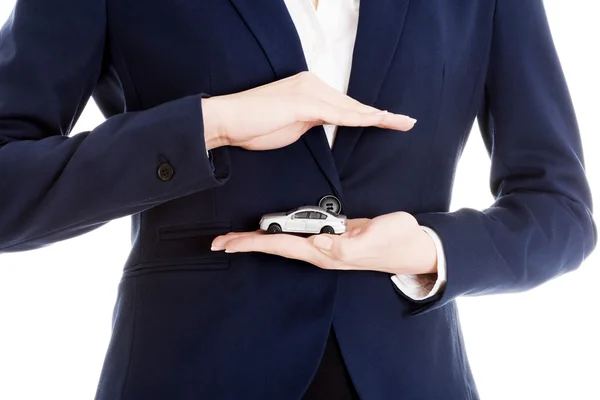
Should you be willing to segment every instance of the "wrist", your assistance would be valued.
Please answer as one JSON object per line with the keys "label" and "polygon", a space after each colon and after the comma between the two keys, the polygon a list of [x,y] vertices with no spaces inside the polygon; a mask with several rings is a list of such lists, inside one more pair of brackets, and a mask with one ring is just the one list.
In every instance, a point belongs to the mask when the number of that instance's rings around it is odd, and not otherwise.
{"label": "wrist", "polygon": [[222,100],[217,97],[201,98],[201,106],[203,118],[203,122],[205,145],[207,151],[223,146],[229,145],[225,131],[223,128],[221,114]]}
{"label": "wrist", "polygon": [[419,251],[419,260],[420,270],[419,274],[436,274],[438,271],[438,266],[437,249],[434,241],[428,232],[422,229],[419,229],[419,244],[418,248],[422,251]]}

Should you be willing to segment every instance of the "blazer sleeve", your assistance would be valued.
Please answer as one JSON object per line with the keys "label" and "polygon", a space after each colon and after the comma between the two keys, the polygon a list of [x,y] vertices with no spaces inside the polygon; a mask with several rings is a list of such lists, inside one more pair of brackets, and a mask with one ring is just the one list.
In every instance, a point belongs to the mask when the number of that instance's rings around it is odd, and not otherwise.
{"label": "blazer sleeve", "polygon": [[442,306],[460,295],[484,295],[528,290],[579,266],[595,247],[598,235],[592,217],[592,201],[584,170],[581,140],[572,104],[551,36],[542,0],[497,0],[488,72],[486,77],[485,94],[478,117],[482,135],[492,161],[490,186],[496,202],[483,212],[465,208],[449,213],[438,212],[415,215],[420,224],[432,228],[440,237],[444,245],[447,267],[447,285],[445,291],[435,299],[419,304],[413,314],[419,314]]}
{"label": "blazer sleeve", "polygon": [[[101,72],[105,44],[106,16],[106,0],[18,0],[11,16],[0,32],[0,252],[34,249],[87,232],[113,219],[139,212],[166,201],[223,184],[228,176],[228,163],[225,159],[215,170],[206,156],[200,95],[180,99],[140,112],[122,113],[109,119],[91,131],[69,136],[73,125],[92,94]],[[159,179],[159,165],[173,167],[166,172],[174,171],[171,179]]]}

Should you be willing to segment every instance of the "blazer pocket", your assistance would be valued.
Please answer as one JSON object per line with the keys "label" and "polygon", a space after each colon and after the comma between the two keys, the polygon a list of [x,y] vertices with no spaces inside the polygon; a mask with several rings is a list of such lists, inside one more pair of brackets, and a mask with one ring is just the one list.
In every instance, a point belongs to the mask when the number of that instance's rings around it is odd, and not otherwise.
{"label": "blazer pocket", "polygon": [[212,241],[216,237],[227,233],[231,231],[231,224],[228,222],[221,222],[197,223],[187,225],[173,226],[159,228],[158,235],[158,239],[154,245],[146,250],[148,260],[173,259],[193,259],[199,257],[212,257],[219,256],[225,258],[224,253],[216,253],[211,250]]}
{"label": "blazer pocket", "polygon": [[228,222],[208,222],[206,223],[199,223],[184,225],[165,227],[159,228],[159,240],[164,241],[194,238],[209,236],[215,237],[219,235],[227,233],[231,231],[231,224]]}
{"label": "blazer pocket", "polygon": [[185,259],[167,260],[139,263],[125,268],[123,274],[123,278],[129,278],[147,274],[158,273],[163,273],[203,271],[216,271],[229,269],[229,258],[226,256],[204,256]]}

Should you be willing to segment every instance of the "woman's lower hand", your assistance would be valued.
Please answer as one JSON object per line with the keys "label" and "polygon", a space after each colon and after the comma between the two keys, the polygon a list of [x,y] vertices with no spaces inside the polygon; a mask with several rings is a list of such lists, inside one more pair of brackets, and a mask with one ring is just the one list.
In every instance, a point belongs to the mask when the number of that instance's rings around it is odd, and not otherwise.
{"label": "woman's lower hand", "polygon": [[429,235],[421,229],[413,215],[403,212],[397,212],[370,219],[349,219],[347,225],[347,232],[341,235],[328,235],[324,234],[313,236],[307,238],[288,234],[267,234],[261,231],[232,233],[215,238],[212,245],[214,251],[225,251],[229,253],[250,252],[260,252],[305,261],[323,269],[340,270],[369,270],[395,274],[427,274],[437,272],[437,259],[435,245]]}

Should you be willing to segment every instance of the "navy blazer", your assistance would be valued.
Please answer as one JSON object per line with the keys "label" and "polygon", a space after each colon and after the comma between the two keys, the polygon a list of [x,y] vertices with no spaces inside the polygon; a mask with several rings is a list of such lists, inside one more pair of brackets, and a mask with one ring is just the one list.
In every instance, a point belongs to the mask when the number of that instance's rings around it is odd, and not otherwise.
{"label": "navy blazer", "polygon": [[[274,151],[249,151],[235,147],[220,147],[206,158],[200,98],[238,92],[307,70],[296,31],[282,0],[20,0],[0,35],[0,251],[7,252],[34,249],[87,232],[113,219],[132,214],[132,251],[125,265],[114,314],[114,329],[97,392],[97,399],[299,399],[316,371],[331,325],[335,329],[349,373],[362,399],[478,399],[466,355],[454,301],[457,296],[524,291],[578,267],[597,241],[577,124],[541,0],[362,0],[348,95],[369,105],[412,116],[420,122],[407,134],[375,128],[340,128],[331,151],[322,128],[313,128],[294,144]],[[410,301],[397,291],[388,274],[378,272],[326,271],[301,262],[260,254],[211,253],[210,239],[226,232],[256,229],[261,214],[316,203],[326,193],[338,196],[348,217],[372,217],[401,210],[412,213],[421,224],[434,228],[444,243],[449,279],[444,294],[423,302]],[[490,188],[496,200],[485,212],[469,209],[448,212],[455,168],[476,116],[492,160]],[[93,131],[68,135],[91,95],[108,119]]]}

